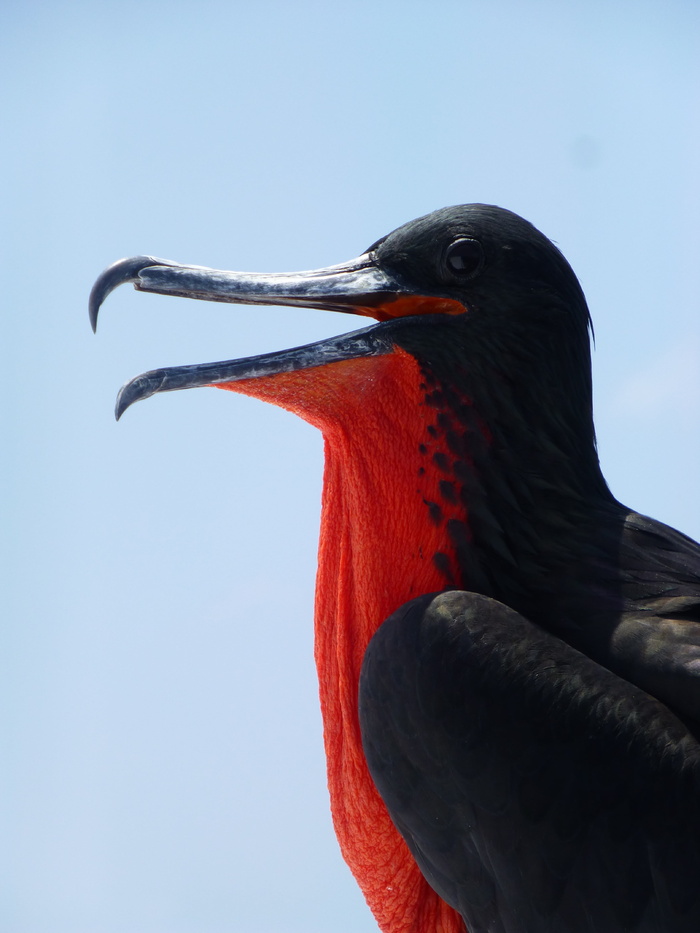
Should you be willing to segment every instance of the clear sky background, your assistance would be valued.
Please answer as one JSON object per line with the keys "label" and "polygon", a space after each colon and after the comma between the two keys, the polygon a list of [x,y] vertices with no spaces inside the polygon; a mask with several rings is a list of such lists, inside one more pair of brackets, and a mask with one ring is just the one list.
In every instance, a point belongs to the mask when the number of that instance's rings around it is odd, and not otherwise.
{"label": "clear sky background", "polygon": [[312,650],[312,608],[322,462],[321,436],[293,416],[253,400],[209,389],[170,394],[138,404],[117,426],[111,414],[116,391],[127,378],[160,365],[200,362],[280,349],[357,327],[356,318],[302,310],[240,308],[118,291],[106,303],[96,338],[87,325],[87,293],[102,268],[121,256],[143,253],[223,268],[284,272],[344,261],[406,220],[451,203],[494,202],[526,216],[559,244],[582,281],[594,316],[596,412],[602,462],[613,491],[624,502],[700,538],[700,183],[700,6],[695,0],[544,2],[374,0],[370,2],[176,2],[48,2],[5,0],[0,11],[0,110],[4,524],[0,681],[0,927],[4,933],[369,933],[376,926],[337,850],[329,816]]}

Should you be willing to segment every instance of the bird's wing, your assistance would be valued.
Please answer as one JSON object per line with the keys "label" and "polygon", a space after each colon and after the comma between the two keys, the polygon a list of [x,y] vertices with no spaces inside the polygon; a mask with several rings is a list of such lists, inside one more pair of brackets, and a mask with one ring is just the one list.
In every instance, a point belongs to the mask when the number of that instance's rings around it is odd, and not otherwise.
{"label": "bird's wing", "polygon": [[392,817],[431,885],[464,916],[469,933],[610,933],[614,931],[696,933],[700,928],[700,745],[667,707],[495,600],[468,592],[449,591],[408,602],[382,625],[368,647],[360,684],[360,711],[364,747],[370,771]]}
{"label": "bird's wing", "polygon": [[620,617],[608,644],[612,666],[628,680],[639,685],[696,724],[696,735],[700,733],[700,545],[679,532],[651,518],[631,512],[626,517],[619,545],[618,566],[624,600]]}

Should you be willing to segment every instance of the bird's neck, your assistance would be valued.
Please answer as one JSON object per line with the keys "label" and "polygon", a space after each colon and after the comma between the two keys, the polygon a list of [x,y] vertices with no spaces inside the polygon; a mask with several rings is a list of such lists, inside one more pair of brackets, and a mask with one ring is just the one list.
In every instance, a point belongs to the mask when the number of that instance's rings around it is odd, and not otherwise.
{"label": "bird's neck", "polygon": [[432,470],[440,473],[438,506],[458,502],[463,512],[443,522],[451,559],[446,566],[450,583],[500,599],[527,615],[531,607],[527,594],[551,594],[548,604],[556,614],[560,610],[557,594],[551,590],[559,581],[568,592],[572,573],[585,577],[587,562],[601,560],[599,526],[610,526],[611,514],[622,510],[609,492],[599,468],[592,417],[590,354],[583,312],[576,316],[578,330],[571,334],[572,320],[567,310],[554,305],[543,309],[546,320],[534,345],[525,323],[512,316],[499,328],[477,315],[450,322],[449,337],[444,325],[431,343],[430,332],[409,333],[404,346],[421,364],[425,405],[433,412],[424,443]]}
{"label": "bird's neck", "polygon": [[427,885],[405,843],[394,826],[369,774],[362,748],[358,714],[358,685],[361,666],[369,640],[386,617],[411,598],[446,587],[445,563],[451,561],[444,523],[463,514],[460,504],[438,503],[440,478],[431,466],[425,442],[436,415],[425,403],[425,390],[416,360],[402,350],[390,355],[338,363],[312,370],[229,384],[227,388],[267,400],[294,412],[324,431],[326,457],[315,613],[315,644],[333,820],[341,849],[384,933],[463,933],[463,920]]}
{"label": "bird's neck", "polygon": [[[382,930],[392,933],[423,933],[426,929],[452,933],[463,930],[462,920],[428,885],[389,816],[369,774],[362,748],[358,717],[358,683],[366,646],[382,621],[410,598],[445,588],[444,561],[448,561],[444,522],[462,513],[459,504],[438,506],[440,477],[428,468],[423,442],[434,415],[425,404],[418,365],[408,354],[401,353],[375,360],[352,361],[353,397],[343,401],[342,417],[323,418],[326,457],[315,615],[316,650],[331,802],[336,832],[345,858],[361,886]],[[358,365],[367,369],[367,379],[358,378]]]}
{"label": "bird's neck", "polygon": [[577,520],[588,521],[600,500],[607,502],[591,436],[590,463],[570,463],[571,451],[548,451],[546,439],[538,447],[531,422],[509,442],[501,436],[499,413],[487,404],[439,384],[406,353],[364,362],[371,379],[358,378],[357,362],[352,363],[354,393],[333,416],[318,419],[326,439],[326,463],[316,605],[316,657],[319,674],[332,809],[341,847],[384,931],[462,930],[461,919],[429,889],[389,818],[369,776],[362,749],[357,710],[358,681],[367,643],[386,617],[411,598],[451,586],[490,593],[508,601],[527,603],[528,572],[537,586],[548,574],[547,565],[576,563],[579,546]]}
{"label": "bird's neck", "polygon": [[[598,463],[588,382],[572,383],[557,395],[552,387],[562,381],[559,375],[532,377],[508,383],[501,372],[475,373],[473,378],[466,377],[458,389],[453,382],[435,380],[433,392],[427,396],[438,409],[436,446],[446,453],[445,478],[465,508],[464,518],[449,525],[449,535],[454,542],[457,584],[501,600],[546,627],[559,627],[562,614],[590,614],[584,601],[591,598],[591,579],[598,576],[598,566],[614,567],[618,542],[611,530],[616,528],[624,511],[609,492]],[[572,594],[579,607],[572,610]]]}
{"label": "bird's neck", "polygon": [[[366,648],[375,631],[394,610],[414,597],[454,586],[494,595],[514,604],[529,561],[538,578],[547,575],[547,561],[557,560],[571,529],[560,527],[562,514],[572,515],[571,502],[555,501],[557,494],[577,502],[575,514],[584,513],[588,494],[570,468],[569,452],[560,457],[538,446],[537,436],[523,416],[514,436],[502,437],[499,412],[486,398],[478,399],[421,369],[414,355],[400,350],[390,355],[335,363],[318,369],[232,384],[230,388],[282,405],[323,430],[326,459],[315,617],[316,651],[332,813],[342,851],[384,933],[423,933],[426,929],[452,933],[464,930],[461,918],[430,889],[393,824],[370,778],[362,748],[357,705],[359,676]],[[515,581],[516,595],[500,592],[501,580]]]}

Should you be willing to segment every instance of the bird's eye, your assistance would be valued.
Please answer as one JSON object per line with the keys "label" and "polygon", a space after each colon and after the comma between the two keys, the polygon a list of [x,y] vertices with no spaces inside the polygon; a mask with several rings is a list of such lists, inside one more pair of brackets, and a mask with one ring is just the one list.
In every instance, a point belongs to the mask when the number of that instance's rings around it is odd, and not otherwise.
{"label": "bird's eye", "polygon": [[462,277],[474,276],[480,269],[483,262],[483,250],[479,241],[469,238],[460,238],[453,241],[447,248],[445,254],[445,266],[452,274]]}

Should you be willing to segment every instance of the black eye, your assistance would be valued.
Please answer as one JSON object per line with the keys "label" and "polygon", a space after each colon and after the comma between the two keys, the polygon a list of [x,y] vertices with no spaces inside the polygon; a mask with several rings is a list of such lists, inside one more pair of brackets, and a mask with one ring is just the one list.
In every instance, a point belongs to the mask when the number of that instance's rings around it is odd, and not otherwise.
{"label": "black eye", "polygon": [[483,250],[479,241],[468,238],[458,238],[447,247],[445,254],[445,264],[448,270],[455,275],[462,277],[472,276],[480,270],[483,260]]}

